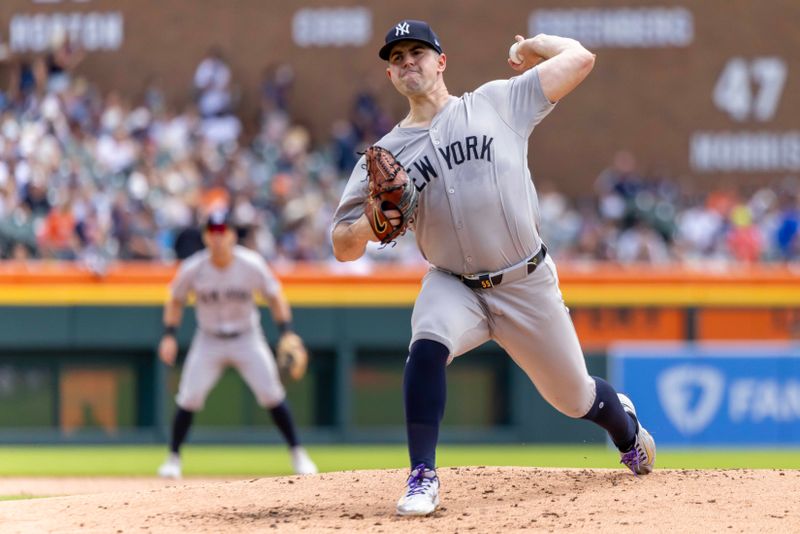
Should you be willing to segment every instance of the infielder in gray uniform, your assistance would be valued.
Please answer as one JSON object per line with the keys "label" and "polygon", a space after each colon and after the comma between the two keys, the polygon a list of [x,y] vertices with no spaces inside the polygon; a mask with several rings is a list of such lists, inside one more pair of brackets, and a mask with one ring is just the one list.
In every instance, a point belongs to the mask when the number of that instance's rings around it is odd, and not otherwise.
{"label": "infielder in gray uniform", "polygon": [[[396,509],[400,515],[429,515],[439,503],[439,482],[435,469],[435,451],[446,398],[445,367],[454,358],[493,338],[523,369],[545,399],[568,417],[589,419],[606,429],[621,453],[621,461],[639,475],[651,472],[655,458],[655,441],[639,423],[632,403],[604,380],[589,376],[577,335],[559,289],[557,271],[538,232],[538,200],[527,163],[529,138],[537,124],[591,72],[595,57],[576,40],[543,34],[527,39],[517,35],[507,63],[520,74],[509,79],[491,81],[460,97],[450,95],[443,79],[448,60],[437,37],[426,22],[405,19],[389,30],[378,56],[388,62],[386,74],[398,92],[409,100],[409,114],[376,144],[395,155],[411,177],[420,195],[413,227],[420,250],[432,266],[424,278],[412,315],[412,337],[404,377],[404,398],[411,473]],[[332,236],[335,256],[342,262],[362,257],[367,242],[377,240],[364,211],[367,184],[363,158],[354,169],[334,217]],[[401,223],[399,211],[388,216],[394,227]]]}
{"label": "infielder in gray uniform", "polygon": [[182,263],[171,285],[171,296],[164,309],[165,331],[158,348],[160,360],[171,366],[175,363],[178,348],[175,333],[181,321],[183,307],[190,293],[194,294],[198,326],[185,362],[176,399],[177,411],[174,418],[169,456],[159,469],[159,475],[166,478],[181,478],[180,448],[188,433],[194,413],[202,409],[209,393],[229,365],[236,368],[255,395],[259,405],[269,410],[274,422],[289,445],[293,469],[298,474],[312,474],[317,472],[316,466],[299,443],[277,367],[260,325],[260,315],[254,300],[254,293],[258,293],[267,300],[274,320],[282,336],[295,335],[291,329],[291,311],[280,285],[260,255],[236,244],[236,234],[224,212],[210,215],[202,237],[207,248],[192,255]]}

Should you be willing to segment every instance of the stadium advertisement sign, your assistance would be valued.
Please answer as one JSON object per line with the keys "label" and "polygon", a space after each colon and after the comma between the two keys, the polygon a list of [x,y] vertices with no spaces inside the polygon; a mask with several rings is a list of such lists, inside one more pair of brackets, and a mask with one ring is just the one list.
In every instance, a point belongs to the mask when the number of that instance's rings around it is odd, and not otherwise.
{"label": "stadium advertisement sign", "polygon": [[800,445],[800,344],[745,343],[729,344],[710,344],[620,344],[612,347],[609,354],[610,374],[613,384],[632,398],[641,419],[660,445]]}

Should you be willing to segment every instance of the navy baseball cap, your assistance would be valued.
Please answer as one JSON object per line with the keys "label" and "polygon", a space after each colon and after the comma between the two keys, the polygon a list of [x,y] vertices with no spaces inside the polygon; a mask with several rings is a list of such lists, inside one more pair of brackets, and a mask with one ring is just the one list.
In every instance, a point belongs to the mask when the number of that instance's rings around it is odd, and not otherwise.
{"label": "navy baseball cap", "polygon": [[403,20],[398,23],[386,34],[384,46],[379,50],[379,57],[384,60],[388,60],[392,48],[397,42],[405,40],[412,40],[421,42],[433,49],[439,54],[443,53],[438,37],[426,22],[417,20]]}
{"label": "navy baseball cap", "polygon": [[233,229],[233,225],[231,215],[229,211],[216,211],[209,214],[205,224],[205,230],[212,232],[221,232],[227,229]]}

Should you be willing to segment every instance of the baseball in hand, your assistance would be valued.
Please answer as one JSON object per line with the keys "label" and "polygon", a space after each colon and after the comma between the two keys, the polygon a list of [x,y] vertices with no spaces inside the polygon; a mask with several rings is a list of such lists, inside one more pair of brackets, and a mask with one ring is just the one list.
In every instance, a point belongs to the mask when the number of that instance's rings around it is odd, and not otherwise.
{"label": "baseball in hand", "polygon": [[519,42],[514,42],[516,43],[512,44],[509,50],[509,57],[512,62],[516,64],[520,64],[523,63],[523,58],[520,57],[518,53]]}

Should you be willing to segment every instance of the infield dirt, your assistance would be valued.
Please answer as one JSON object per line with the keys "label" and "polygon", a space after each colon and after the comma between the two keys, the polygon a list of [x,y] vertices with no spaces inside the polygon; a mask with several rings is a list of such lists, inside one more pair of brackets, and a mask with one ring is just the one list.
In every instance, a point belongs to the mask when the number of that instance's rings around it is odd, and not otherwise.
{"label": "infield dirt", "polygon": [[490,533],[528,531],[649,532],[800,532],[800,470],[657,470],[649,476],[635,477],[625,470],[551,469],[504,467],[440,468],[442,505],[433,515],[423,518],[402,518],[394,515],[394,505],[403,488],[405,473],[398,470],[336,472],[304,477],[295,476],[241,480],[188,479],[176,483],[144,478],[108,479],[0,479],[0,495],[49,496],[41,498],[0,502],[0,533],[165,533],[188,532],[237,533],[264,532],[406,532],[418,529],[440,533]]}

